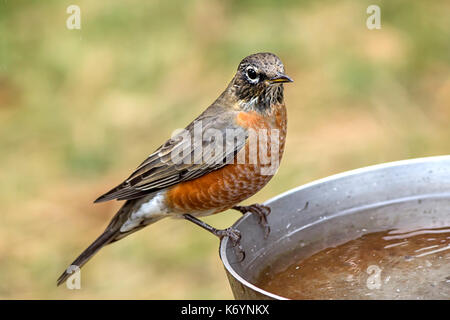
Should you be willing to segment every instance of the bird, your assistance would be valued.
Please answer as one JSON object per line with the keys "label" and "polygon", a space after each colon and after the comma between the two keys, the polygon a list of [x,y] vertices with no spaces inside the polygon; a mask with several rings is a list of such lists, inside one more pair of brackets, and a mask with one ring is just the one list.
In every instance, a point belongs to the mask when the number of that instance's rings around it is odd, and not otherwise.
{"label": "bird", "polygon": [[184,129],[173,135],[145,159],[125,181],[96,199],[94,203],[115,200],[125,201],[101,235],[75,259],[56,281],[58,286],[65,282],[71,275],[74,266],[80,268],[94,256],[100,249],[166,217],[181,218],[191,222],[208,231],[219,238],[229,237],[232,243],[239,246],[241,235],[239,231],[231,227],[224,229],[217,229],[205,223],[199,218],[232,209],[238,210],[243,214],[249,212],[259,217],[259,222],[264,229],[264,237],[271,231],[266,219],[270,212],[270,207],[260,204],[242,206],[238,205],[262,189],[276,173],[284,151],[287,128],[287,113],[284,101],[284,83],[294,82],[285,72],[284,66],[279,57],[273,53],[262,52],[247,56],[239,63],[236,73],[222,94],[202,113]]}

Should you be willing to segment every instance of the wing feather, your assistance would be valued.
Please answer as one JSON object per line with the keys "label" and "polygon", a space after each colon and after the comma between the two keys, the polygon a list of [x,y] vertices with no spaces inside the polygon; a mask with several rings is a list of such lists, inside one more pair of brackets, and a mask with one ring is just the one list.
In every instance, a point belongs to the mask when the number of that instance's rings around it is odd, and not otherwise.
{"label": "wing feather", "polygon": [[[236,124],[235,120],[237,111],[231,111],[217,105],[213,105],[190,124],[180,133],[168,140],[153,153],[148,156],[124,182],[98,198],[95,202],[101,202],[114,199],[123,200],[136,199],[184,181],[195,179],[229,164],[230,162],[246,143],[248,136],[247,130]],[[202,134],[200,138],[194,136],[194,127],[200,125]],[[204,133],[208,131],[214,134],[207,137]],[[233,134],[232,141],[229,136],[230,132]],[[205,154],[208,156],[205,162]]]}

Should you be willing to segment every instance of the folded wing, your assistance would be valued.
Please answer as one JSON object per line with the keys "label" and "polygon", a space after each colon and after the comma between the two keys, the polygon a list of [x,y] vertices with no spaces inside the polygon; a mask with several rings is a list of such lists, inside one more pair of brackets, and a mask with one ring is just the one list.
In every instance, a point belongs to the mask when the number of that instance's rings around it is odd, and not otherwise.
{"label": "folded wing", "polygon": [[231,163],[247,141],[248,135],[246,130],[235,123],[236,112],[223,110],[217,106],[213,106],[215,110],[208,109],[187,127],[170,139],[153,153],[122,183],[94,201],[101,202],[114,199],[123,200],[135,199],[171,186],[181,182],[194,179],[209,173]]}

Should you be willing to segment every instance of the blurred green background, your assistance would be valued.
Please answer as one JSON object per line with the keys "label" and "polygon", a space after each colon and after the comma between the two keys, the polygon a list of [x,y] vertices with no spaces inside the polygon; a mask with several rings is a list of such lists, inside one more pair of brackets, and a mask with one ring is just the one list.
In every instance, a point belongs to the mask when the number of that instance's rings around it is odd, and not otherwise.
{"label": "blurred green background", "polygon": [[[103,229],[120,204],[116,202],[92,205],[94,199],[120,182],[151,152],[169,137],[174,129],[184,127],[219,95],[231,79],[241,59],[251,53],[269,51],[277,53],[295,83],[287,86],[285,95],[289,114],[287,146],[281,168],[269,185],[246,203],[261,202],[298,185],[336,173],[382,162],[450,153],[450,1],[356,1],[260,1],[137,1],[64,1],[0,0],[0,298],[101,298],[220,299],[233,297],[218,255],[218,240],[190,223],[167,219],[102,250],[82,271],[82,290],[72,290],[55,286],[56,277]],[[381,6],[381,30],[368,30],[366,9],[371,3]],[[68,30],[66,9],[71,3],[81,7],[81,30]],[[209,223],[220,228],[230,226],[241,215],[231,211],[204,219]]]}

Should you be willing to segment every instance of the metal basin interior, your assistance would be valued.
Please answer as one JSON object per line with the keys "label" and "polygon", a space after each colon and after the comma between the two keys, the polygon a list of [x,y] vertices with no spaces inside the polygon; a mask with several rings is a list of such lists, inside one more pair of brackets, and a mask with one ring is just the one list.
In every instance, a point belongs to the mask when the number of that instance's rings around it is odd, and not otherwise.
{"label": "metal basin interior", "polygon": [[263,231],[255,217],[247,213],[233,225],[242,233],[241,245],[246,255],[244,261],[226,238],[222,240],[219,250],[235,299],[285,299],[254,286],[255,280],[264,267],[278,259],[284,254],[289,254],[301,246],[297,251],[298,258],[306,257],[322,249],[352,240],[366,233],[395,229],[435,228],[450,226],[450,156],[441,156],[395,162],[368,167],[347,172],[316,181],[289,191],[264,203],[272,208],[268,221],[271,227],[271,232],[268,238],[264,239]]}

